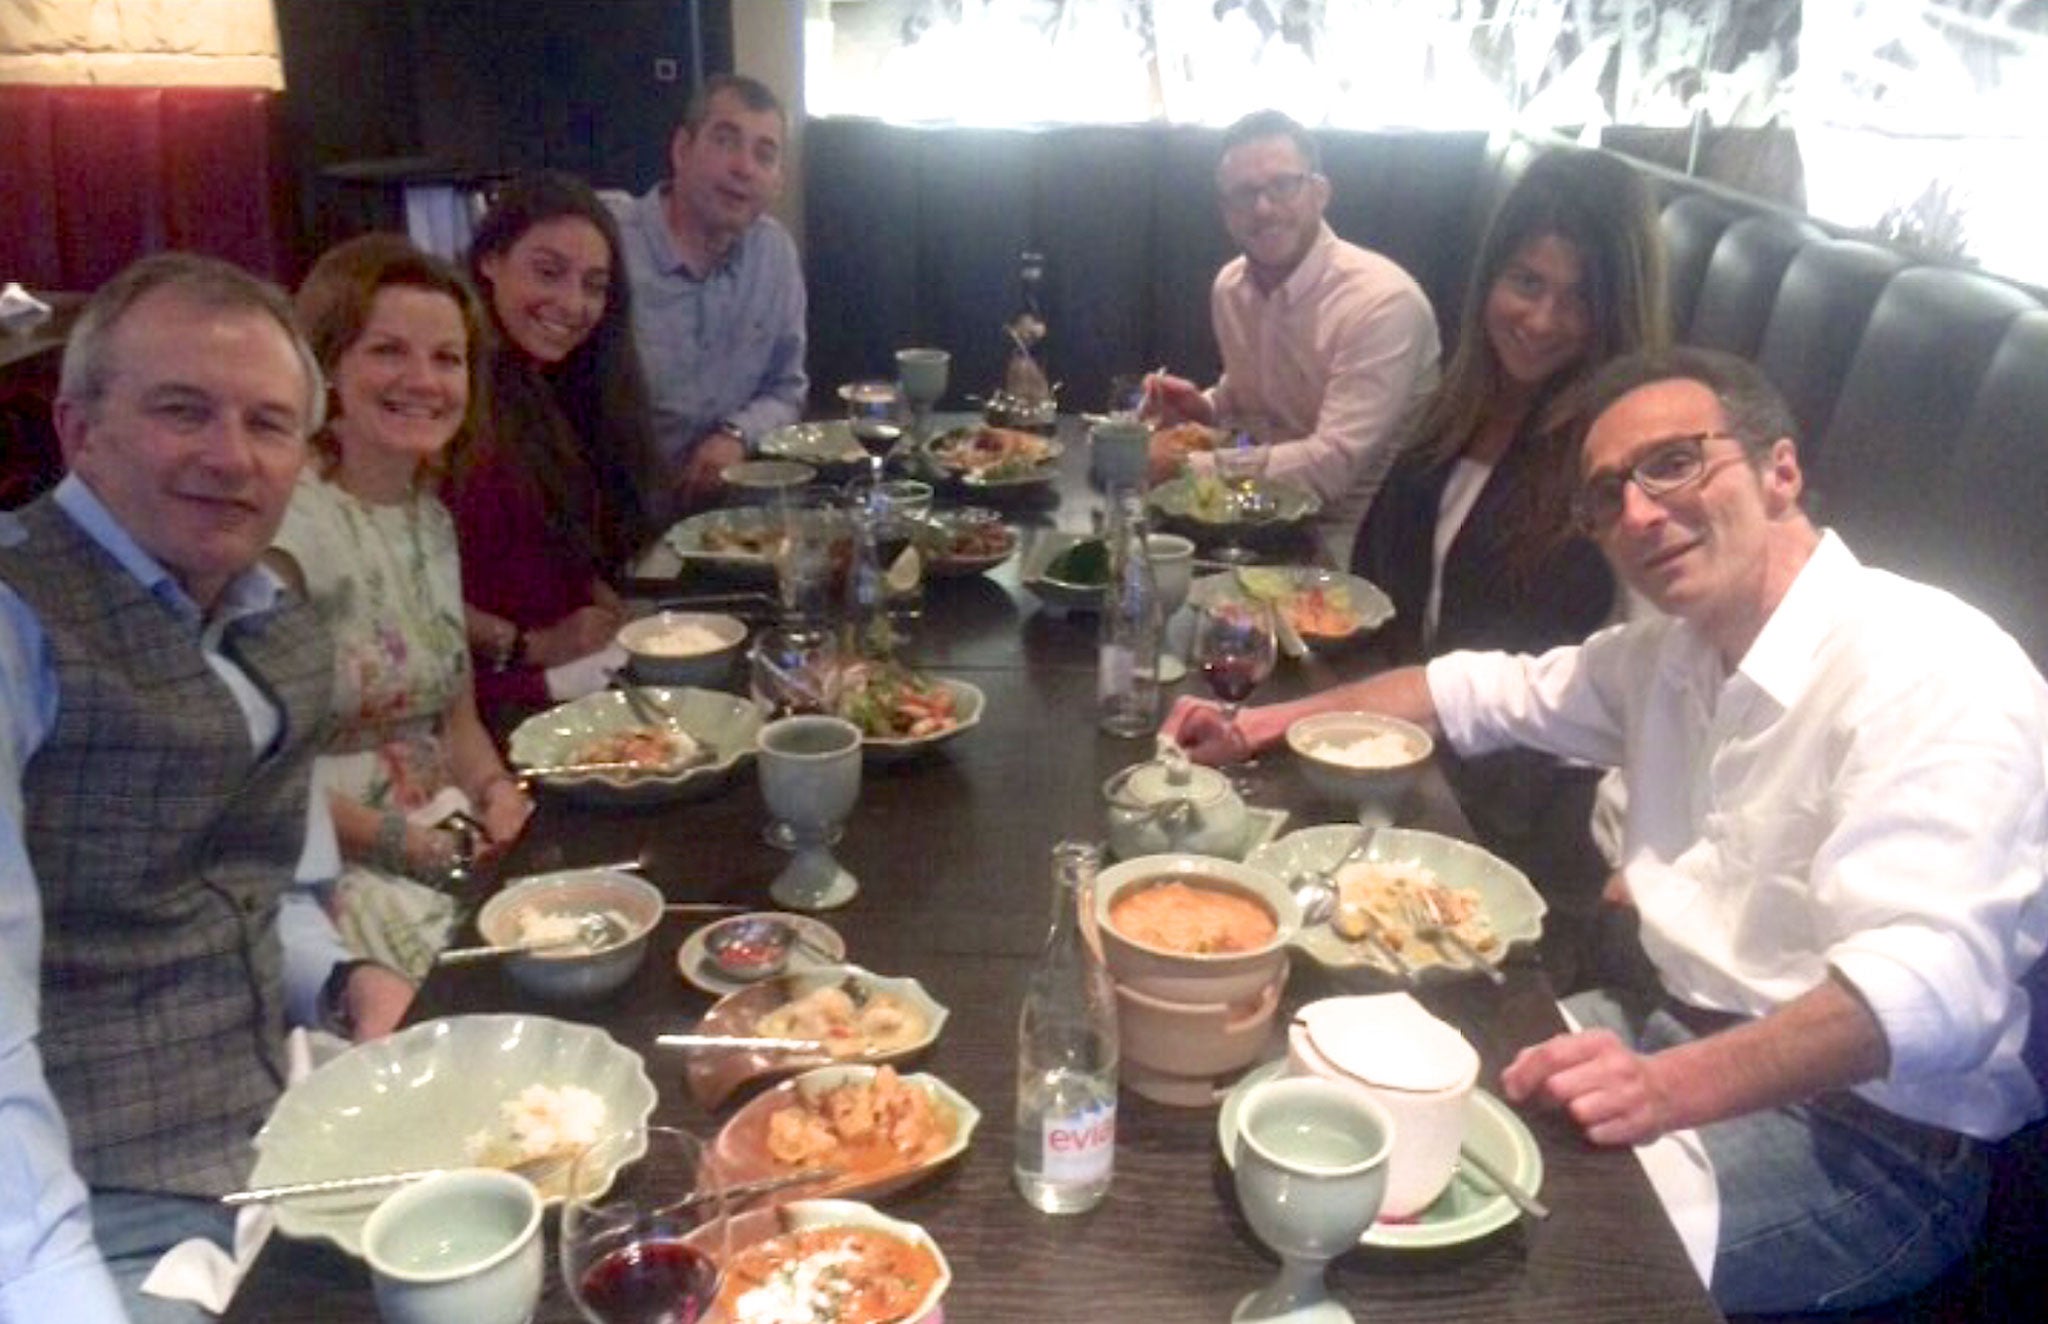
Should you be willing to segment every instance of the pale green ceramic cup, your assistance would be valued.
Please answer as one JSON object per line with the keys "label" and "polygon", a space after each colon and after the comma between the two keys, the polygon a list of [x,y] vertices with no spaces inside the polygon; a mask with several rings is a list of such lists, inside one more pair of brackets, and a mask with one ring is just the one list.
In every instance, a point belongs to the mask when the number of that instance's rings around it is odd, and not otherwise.
{"label": "pale green ceramic cup", "polygon": [[392,1194],[373,1211],[364,1227],[364,1255],[372,1270],[375,1297],[385,1324],[528,1324],[537,1306],[542,1288],[541,1196],[523,1177],[498,1169],[463,1169],[427,1178]]}

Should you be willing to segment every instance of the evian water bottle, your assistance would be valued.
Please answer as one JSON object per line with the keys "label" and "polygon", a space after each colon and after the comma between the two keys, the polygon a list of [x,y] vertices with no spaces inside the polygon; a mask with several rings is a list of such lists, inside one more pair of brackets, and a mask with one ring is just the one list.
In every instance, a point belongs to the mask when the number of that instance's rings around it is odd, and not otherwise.
{"label": "evian water bottle", "polygon": [[1079,911],[1087,901],[1100,860],[1095,846],[1063,841],[1053,851],[1053,922],[1039,964],[1030,978],[1019,1019],[1018,1084],[1015,1142],[1015,1181],[1026,1201],[1047,1214],[1079,1213],[1095,1207],[1108,1192],[1114,1160],[1118,1049],[1113,988],[1106,971],[1083,939]]}

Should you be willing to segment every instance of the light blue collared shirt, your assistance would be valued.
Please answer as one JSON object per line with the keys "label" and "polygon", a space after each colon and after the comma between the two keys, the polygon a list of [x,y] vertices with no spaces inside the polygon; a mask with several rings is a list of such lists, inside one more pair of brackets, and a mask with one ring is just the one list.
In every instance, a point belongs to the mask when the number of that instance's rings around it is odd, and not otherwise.
{"label": "light blue collared shirt", "polygon": [[[0,584],[0,1170],[10,1174],[6,1208],[0,1212],[0,1324],[28,1324],[60,1319],[78,1324],[127,1318],[92,1239],[86,1188],[71,1165],[67,1128],[44,1077],[37,1047],[42,921],[39,892],[24,842],[22,778],[27,764],[53,727],[60,697],[41,624],[12,590]],[[208,663],[228,687],[247,719],[253,749],[265,749],[277,737],[282,715],[260,688],[219,649],[226,625],[239,618],[275,609],[283,589],[273,575],[258,567],[229,583],[209,620],[166,570],[122,529],[88,486],[73,476],[61,481],[53,498],[68,516],[153,595],[191,624]],[[279,913],[288,1014],[297,1023],[314,1023],[321,986],[335,963],[348,957],[312,890],[338,873],[338,849],[324,797],[311,796],[306,845]],[[0,544],[16,545],[28,535],[12,516],[0,513]]]}
{"label": "light blue collared shirt", "polygon": [[619,222],[632,292],[635,340],[649,388],[659,460],[669,475],[678,473],[701,436],[723,420],[737,424],[751,447],[766,432],[800,419],[806,399],[806,295],[799,257],[789,233],[772,217],[763,216],[746,229],[724,261],[701,279],[683,263],[666,220],[664,184],[637,198],[617,191],[601,195]]}

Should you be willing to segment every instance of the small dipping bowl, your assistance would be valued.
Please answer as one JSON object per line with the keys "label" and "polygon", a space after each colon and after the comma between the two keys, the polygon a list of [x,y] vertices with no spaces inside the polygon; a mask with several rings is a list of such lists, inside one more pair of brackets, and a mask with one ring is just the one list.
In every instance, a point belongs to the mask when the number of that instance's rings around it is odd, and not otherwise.
{"label": "small dipping bowl", "polygon": [[743,915],[721,920],[705,929],[703,937],[707,958],[719,973],[734,981],[753,982],[780,974],[785,968],[796,945],[797,932],[791,924],[771,916]]}

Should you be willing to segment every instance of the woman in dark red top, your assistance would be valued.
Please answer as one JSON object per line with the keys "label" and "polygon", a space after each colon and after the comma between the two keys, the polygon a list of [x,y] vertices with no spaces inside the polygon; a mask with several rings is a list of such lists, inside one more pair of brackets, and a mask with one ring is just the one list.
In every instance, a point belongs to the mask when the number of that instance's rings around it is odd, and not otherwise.
{"label": "woman in dark red top", "polygon": [[487,711],[536,706],[573,695],[549,692],[546,671],[607,648],[625,615],[612,585],[652,533],[636,492],[652,451],[647,395],[630,333],[629,294],[614,220],[586,184],[564,174],[541,172],[516,178],[499,190],[473,241],[469,267],[492,315],[498,339],[486,367],[488,423],[483,440],[451,476],[447,500],[457,527],[479,700]]}

